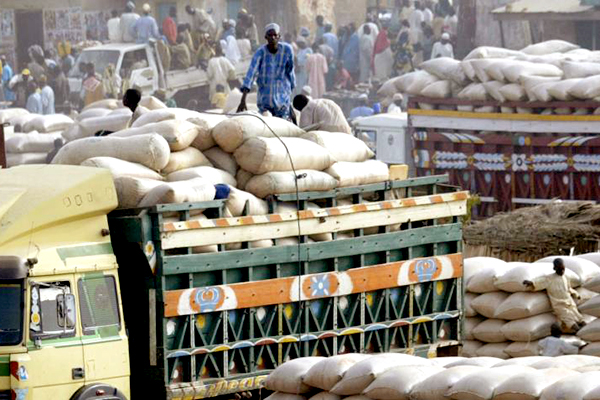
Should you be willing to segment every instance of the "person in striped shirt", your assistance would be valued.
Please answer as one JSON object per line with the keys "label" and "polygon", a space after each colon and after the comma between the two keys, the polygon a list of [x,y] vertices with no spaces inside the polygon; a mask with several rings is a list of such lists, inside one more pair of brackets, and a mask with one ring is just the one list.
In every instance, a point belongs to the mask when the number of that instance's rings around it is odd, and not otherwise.
{"label": "person in striped shirt", "polygon": [[257,106],[262,114],[270,112],[273,116],[286,119],[295,120],[291,107],[291,95],[296,85],[296,81],[294,69],[294,53],[290,44],[280,42],[280,26],[273,23],[265,26],[265,37],[267,44],[260,47],[253,56],[251,63],[241,88],[243,95],[237,112],[243,112],[247,110],[246,103],[246,97],[256,81],[258,87]]}

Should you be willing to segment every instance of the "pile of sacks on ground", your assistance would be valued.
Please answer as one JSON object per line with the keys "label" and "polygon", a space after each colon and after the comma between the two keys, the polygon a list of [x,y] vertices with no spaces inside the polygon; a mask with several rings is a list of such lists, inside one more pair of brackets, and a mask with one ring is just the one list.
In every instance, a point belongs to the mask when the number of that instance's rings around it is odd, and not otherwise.
{"label": "pile of sacks on ground", "polygon": [[43,164],[47,163],[48,154],[54,150],[56,146],[64,144],[63,132],[75,123],[70,117],[60,114],[47,115],[31,114],[27,110],[20,108],[12,108],[10,109],[0,110],[0,124],[9,124],[13,129],[5,129],[5,147],[8,167],[24,164]]}
{"label": "pile of sacks on ground", "polygon": [[330,357],[305,357],[286,362],[270,374],[266,381],[266,388],[275,392],[267,400],[433,400],[451,399],[460,400],[514,400],[518,399],[571,400],[600,400],[600,359],[592,356],[578,355],[563,356],[552,358],[539,356],[506,360],[490,357],[469,358],[455,357],[428,359],[397,353],[384,353],[375,355],[347,354]]}
{"label": "pile of sacks on ground", "polygon": [[[539,354],[538,341],[550,335],[551,325],[557,322],[548,297],[545,291],[531,291],[522,284],[524,280],[533,281],[537,278],[554,273],[552,261],[557,257],[548,257],[532,263],[509,262],[487,257],[475,257],[464,260],[464,281],[466,286],[465,303],[465,320],[463,356],[471,357],[480,356],[490,356],[502,358],[534,356]],[[600,252],[572,257],[562,257],[566,268],[565,273],[571,285],[578,293],[580,298],[577,302],[588,326],[581,330],[581,339],[600,341],[600,323],[594,321],[600,314],[600,297],[596,298],[596,290],[600,290]],[[600,355],[600,344],[582,347],[582,354]],[[579,347],[586,343],[574,336],[563,337]],[[595,297],[597,305],[589,306]]]}
{"label": "pile of sacks on ground", "polygon": [[[145,111],[127,130],[118,124],[124,122],[114,110],[118,110],[116,102],[102,101],[94,107],[89,107],[80,114],[81,119],[68,130],[75,136],[85,136],[69,141],[58,152],[51,162],[59,164],[81,165],[110,169],[115,182],[121,208],[145,207],[165,203],[198,202],[213,200],[218,191],[216,185],[222,184],[228,187],[227,208],[228,216],[241,216],[247,203],[247,215],[265,215],[270,208],[264,199],[273,194],[292,193],[296,191],[296,176],[299,191],[322,191],[389,180],[389,167],[384,163],[371,159],[374,154],[364,142],[348,134],[318,131],[306,132],[289,122],[279,118],[245,114],[231,117],[175,108],[160,108]],[[93,131],[108,130],[115,132],[107,136],[93,138]],[[276,212],[290,212],[295,206],[282,204]]]}
{"label": "pile of sacks on ground", "polygon": [[[502,48],[480,47],[474,50],[462,61],[449,58],[438,58],[424,62],[417,71],[388,80],[377,93],[389,103],[395,93],[413,96],[421,96],[435,99],[454,98],[473,101],[522,102],[535,101],[539,102],[585,100],[600,100],[600,52],[587,50],[568,42],[557,40],[552,40],[528,46],[520,51],[515,51]],[[526,107],[503,107],[462,105],[456,107],[461,111],[515,113],[576,114],[600,113],[600,108],[594,109],[578,108],[534,109]],[[432,109],[436,107],[428,103],[418,103],[421,109]],[[440,109],[454,109],[454,106],[440,106]]]}

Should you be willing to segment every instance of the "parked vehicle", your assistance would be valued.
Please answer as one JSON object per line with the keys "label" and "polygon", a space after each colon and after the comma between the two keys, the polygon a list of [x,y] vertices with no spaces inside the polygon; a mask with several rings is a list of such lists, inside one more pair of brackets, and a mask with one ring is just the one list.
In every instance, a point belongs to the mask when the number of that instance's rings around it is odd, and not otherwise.
{"label": "parked vehicle", "polygon": [[[354,352],[409,352],[425,356],[456,352],[462,338],[462,226],[459,218],[465,214],[468,194],[447,186],[447,175],[398,180],[330,191],[280,195],[271,201],[298,202],[303,210],[309,200],[326,208],[298,213],[223,219],[224,200],[193,204],[172,204],[143,209],[114,210],[118,204],[111,174],[103,169],[55,165],[0,169],[0,398],[30,399],[201,399],[262,388],[266,375],[282,362],[296,357]],[[274,239],[274,247],[251,249],[250,241]],[[334,240],[314,242],[308,237],[329,232]],[[218,252],[198,254],[198,246],[218,245]],[[282,238],[298,237],[298,244],[280,245]],[[201,210],[208,219],[201,222],[191,217]],[[225,250],[226,244],[241,243],[241,250]],[[355,205],[337,205],[340,198],[350,198]],[[342,239],[342,232],[353,232],[352,238]]]}

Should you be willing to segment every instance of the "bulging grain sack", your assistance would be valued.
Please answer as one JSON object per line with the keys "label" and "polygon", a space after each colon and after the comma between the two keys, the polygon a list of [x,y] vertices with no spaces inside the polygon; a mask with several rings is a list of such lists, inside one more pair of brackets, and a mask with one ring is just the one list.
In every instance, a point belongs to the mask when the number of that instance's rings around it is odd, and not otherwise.
{"label": "bulging grain sack", "polygon": [[167,165],[160,171],[165,174],[170,174],[174,172],[195,167],[206,166],[212,167],[212,165],[208,159],[198,150],[192,147],[189,147],[181,151],[171,153]]}
{"label": "bulging grain sack", "polygon": [[[424,70],[418,70],[413,72],[408,73],[401,76],[395,81],[397,91],[401,93],[408,93],[408,89],[414,85],[415,85],[415,90],[421,91],[425,87],[430,84],[438,80],[438,78]],[[417,88],[416,83],[421,88],[419,89]]]}
{"label": "bulging grain sack", "polygon": [[549,90],[556,82],[550,82],[548,83],[542,83],[532,87],[527,93],[530,100],[535,101],[549,102],[552,100],[552,96],[550,95]]}
{"label": "bulging grain sack", "polygon": [[587,345],[581,349],[580,350],[581,354],[584,355],[591,356],[600,357],[600,342],[592,342]]}
{"label": "bulging grain sack", "polygon": [[486,82],[483,84],[489,96],[495,100],[499,102],[505,102],[506,98],[504,97],[500,91],[500,89],[506,85],[505,83],[494,80],[495,81],[490,81]]}
{"label": "bulging grain sack", "polygon": [[595,62],[582,62],[564,61],[562,66],[564,73],[565,79],[586,78],[591,76],[600,75],[600,64]]}
{"label": "bulging grain sack", "polygon": [[80,165],[98,168],[108,169],[111,173],[114,179],[124,176],[132,177],[135,178],[150,179],[158,181],[164,181],[163,177],[158,173],[140,164],[126,161],[111,157],[94,157],[83,161]]}
{"label": "bulging grain sack", "polygon": [[489,99],[487,91],[484,85],[478,83],[474,83],[467,86],[461,91],[457,95],[458,98],[463,99],[474,101],[485,101]]}
{"label": "bulging grain sack", "polygon": [[497,290],[493,281],[495,277],[500,276],[510,269],[508,265],[505,261],[489,257],[472,257],[464,260],[465,270],[466,291],[474,293],[482,293],[493,292]]}
{"label": "bulging grain sack", "polygon": [[549,312],[551,312],[552,308],[548,297],[545,292],[518,292],[512,294],[496,307],[495,314],[496,318],[508,320],[515,320],[529,317]]}
{"label": "bulging grain sack", "polygon": [[[228,114],[235,113],[241,101],[242,94],[238,88],[233,88],[229,93],[227,97],[225,106],[223,109],[223,113]],[[257,101],[257,93],[253,92],[247,94],[246,101],[248,112],[258,112]]]}
{"label": "bulging grain sack", "polygon": [[114,179],[114,182],[118,198],[119,206],[121,208],[136,208],[147,194],[153,189],[161,185],[164,182],[156,180],[125,176],[121,176]]}
{"label": "bulging grain sack", "polygon": [[294,394],[285,393],[279,392],[275,392],[266,398],[265,400],[306,400],[306,397]]}
{"label": "bulging grain sack", "polygon": [[480,46],[471,51],[464,59],[465,60],[479,59],[492,58],[503,58],[519,56],[524,54],[522,52],[499,47],[484,46]]}
{"label": "bulging grain sack", "polygon": [[360,162],[368,160],[374,156],[373,151],[367,146],[365,142],[351,135],[341,132],[310,131],[300,137],[313,142],[328,150],[334,159],[339,162]]}
{"label": "bulging grain sack", "polygon": [[27,132],[36,131],[41,133],[45,133],[59,131],[63,131],[73,124],[74,122],[71,118],[65,115],[61,114],[55,114],[51,115],[41,115],[34,118],[25,124],[24,129]]}
{"label": "bulging grain sack", "polygon": [[[554,273],[552,264],[547,262],[525,263],[513,262],[508,265],[512,267],[504,274],[495,278],[494,280],[494,284],[497,289],[509,292],[524,292],[529,290],[523,283],[524,280],[534,281],[544,276],[550,275]],[[577,287],[580,283],[579,277],[573,272],[569,270],[565,270],[565,275],[569,280],[572,287]]]}
{"label": "bulging grain sack", "polygon": [[30,114],[29,111],[23,108],[10,108],[8,109],[0,110],[0,123],[3,124],[7,122],[12,118],[23,115]]}
{"label": "bulging grain sack", "polygon": [[340,355],[329,357],[313,366],[306,374],[303,379],[303,383],[311,387],[317,388],[328,391],[332,389],[342,378],[348,369],[357,363],[370,357],[369,355],[361,354],[344,354]]}
{"label": "bulging grain sack", "polygon": [[467,340],[475,340],[475,338],[472,333],[476,326],[483,322],[484,320],[483,318],[479,317],[467,317],[466,319],[465,317],[464,330],[464,339]]}
{"label": "bulging grain sack", "polygon": [[377,93],[379,97],[393,97],[397,92],[398,91],[396,87],[396,81],[400,79],[402,77],[398,76],[400,77],[395,77],[387,80],[378,90]]}
{"label": "bulging grain sack", "polygon": [[237,182],[233,176],[225,171],[208,166],[200,166],[198,167],[194,167],[181,170],[170,173],[167,177],[167,181],[173,182],[178,181],[183,181],[200,177],[205,179],[216,185],[217,184],[226,184],[235,187]]}
{"label": "bulging grain sack", "polygon": [[598,293],[582,287],[576,289],[577,293],[578,293],[580,298],[576,300],[577,305],[580,305],[584,303],[594,297],[598,295]]}
{"label": "bulging grain sack", "polygon": [[539,351],[538,344],[539,341],[535,340],[536,341],[524,342],[511,342],[503,351],[511,357],[531,357],[539,355]]}
{"label": "bulging grain sack", "polygon": [[[541,84],[548,84],[560,81],[560,77],[545,77],[524,75],[520,77],[519,81],[525,90],[528,97],[530,101],[537,101],[542,99],[538,99],[533,90],[534,87]],[[547,90],[551,85],[546,85],[548,86],[544,86],[545,91],[541,91],[542,95],[550,97],[550,96]]]}
{"label": "bulging grain sack", "polygon": [[331,392],[337,394],[344,396],[349,396],[362,393],[375,379],[387,371],[395,367],[404,366],[425,366],[431,364],[428,360],[410,355],[397,353],[384,353],[371,356],[367,359],[358,362],[348,369],[341,380],[331,389]]}
{"label": "bulging grain sack", "polygon": [[485,343],[500,343],[505,342],[507,338],[502,331],[503,326],[506,324],[506,321],[497,319],[487,319],[476,326],[472,331],[472,335],[478,340]]}
{"label": "bulging grain sack", "polygon": [[304,131],[292,123],[280,118],[245,115],[231,118],[223,121],[213,128],[212,133],[217,144],[226,152],[232,153],[248,139],[260,137],[269,138],[274,138],[273,132],[280,137],[297,137],[303,134]]}
{"label": "bulging grain sack", "polygon": [[113,133],[111,136],[116,137],[128,137],[150,133],[155,133],[160,135],[166,140],[170,147],[171,151],[180,151],[189,147],[199,133],[199,129],[196,125],[186,121],[176,120],[167,120],[156,123],[149,124],[136,128],[130,128]]}
{"label": "bulging grain sack", "polygon": [[22,114],[24,115],[20,115],[13,117],[11,117],[8,121],[8,123],[14,127],[14,131],[17,132],[27,132],[26,128],[28,123],[39,116],[40,115],[34,114]]}
{"label": "bulging grain sack", "polygon": [[565,368],[574,369],[585,366],[589,365],[593,365],[598,363],[598,358],[594,356],[580,354],[576,355],[566,355],[555,357],[551,357],[538,362],[530,366],[536,369],[559,368]]}
{"label": "bulging grain sack", "polygon": [[447,392],[446,396],[456,400],[485,400],[492,399],[497,388],[503,383],[507,381],[511,378],[527,372],[533,371],[531,367],[517,366],[493,368],[475,372],[463,378],[454,384],[454,386]]}
{"label": "bulging grain sack", "polygon": [[261,198],[276,194],[293,193],[296,191],[296,176],[300,177],[297,182],[299,192],[312,191],[326,191],[331,190],[337,187],[338,181],[325,172],[310,170],[296,170],[296,175],[292,172],[271,172],[261,175],[256,175],[249,180],[245,186],[245,190]]}
{"label": "bulging grain sack", "polygon": [[446,368],[446,366],[457,361],[461,361],[466,359],[466,357],[460,356],[451,356],[447,357],[439,357],[431,358],[430,360],[432,364],[433,365],[442,367]]}
{"label": "bulging grain sack", "polygon": [[317,394],[311,397],[309,400],[341,400],[341,396],[330,393],[330,392],[325,391]]}
{"label": "bulging grain sack", "polygon": [[101,108],[105,109],[114,110],[122,106],[122,102],[118,100],[114,99],[104,99],[92,103],[83,108],[82,112],[84,112],[90,109],[97,108]]}
{"label": "bulging grain sack", "polygon": [[216,144],[212,135],[212,129],[221,122],[227,119],[226,115],[205,114],[201,114],[195,117],[189,118],[186,120],[196,125],[199,129],[199,133],[191,145],[196,148],[202,151],[209,149],[215,146]]}
{"label": "bulging grain sack", "polygon": [[494,79],[488,75],[487,70],[490,67],[494,64],[500,62],[506,62],[506,60],[490,59],[475,59],[470,62],[471,66],[475,72],[476,80],[482,83],[488,82],[489,81]]}
{"label": "bulging grain sack", "polygon": [[549,368],[551,369],[527,371],[519,375],[512,377],[504,382],[495,389],[494,400],[513,400],[517,399],[528,400],[534,400],[538,399],[546,388],[558,381],[565,378],[578,375],[578,373],[569,369],[563,368]]}
{"label": "bulging grain sack", "polygon": [[515,358],[503,361],[493,366],[493,368],[507,366],[517,365],[530,366],[544,360],[550,359],[552,357],[541,356],[535,355],[537,356],[531,356]]}
{"label": "bulging grain sack", "polygon": [[483,344],[483,343],[479,341],[475,340],[464,340],[463,343],[462,351],[461,352],[462,356],[467,357],[477,357],[476,353],[477,349],[484,345]]}
{"label": "bulging grain sack", "polygon": [[258,198],[250,193],[231,187],[229,196],[226,203],[227,208],[235,218],[244,215],[244,210],[247,203],[248,205],[248,211],[247,215],[265,215],[269,213],[269,208],[267,202]]}
{"label": "bulging grain sack", "polygon": [[307,372],[315,365],[319,362],[324,360],[324,357],[303,357],[288,361],[278,367],[272,372],[268,376],[266,380],[265,385],[268,390],[279,391],[279,392],[300,394],[307,393],[312,389],[308,385],[304,384],[302,380]]}
{"label": "bulging grain sack", "polygon": [[543,390],[540,400],[551,400],[584,399],[587,394],[600,386],[600,371],[595,371],[593,372],[588,372],[566,377],[549,386]]}
{"label": "bulging grain sack", "polygon": [[87,137],[93,136],[97,133],[101,131],[117,132],[126,129],[131,117],[131,112],[128,113],[124,113],[112,115],[108,115],[103,117],[89,118],[81,121],[77,124],[80,127],[82,136]]}
{"label": "bulging grain sack", "polygon": [[188,181],[172,182],[161,182],[161,185],[154,188],[141,200],[138,207],[148,207],[160,204],[165,204],[191,202],[201,202],[214,200],[216,189],[212,183],[202,178],[196,178]]}
{"label": "bulging grain sack", "polygon": [[600,296],[595,296],[578,307],[581,312],[597,317],[600,317]]}
{"label": "bulging grain sack", "polygon": [[579,48],[579,46],[562,40],[549,40],[546,41],[530,45],[522,49],[521,52],[530,55],[545,55],[555,53],[565,53]]}
{"label": "bulging grain sack", "polygon": [[569,92],[571,95],[579,99],[593,99],[600,96],[600,75],[595,75],[583,79],[576,85],[572,86]]}
{"label": "bulging grain sack", "polygon": [[468,317],[473,317],[477,316],[477,312],[476,310],[472,308],[472,302],[477,296],[477,294],[467,292],[464,297],[465,311],[465,316]]}
{"label": "bulging grain sack", "polygon": [[503,325],[500,332],[509,340],[519,342],[524,342],[537,340],[550,335],[551,331],[551,325],[556,323],[556,317],[550,313],[546,313],[518,320],[508,322]]}
{"label": "bulging grain sack", "polygon": [[480,295],[471,302],[471,307],[479,314],[487,318],[496,318],[497,309],[499,305],[503,303],[509,296],[509,294],[501,291],[497,291],[495,292],[491,292],[485,293]]}
{"label": "bulging grain sack", "polygon": [[475,357],[473,358],[466,358],[447,365],[446,366],[447,369],[452,368],[459,366],[474,366],[486,368],[490,368],[504,361],[498,358],[492,357]]}
{"label": "bulging grain sack", "polygon": [[109,114],[111,111],[110,109],[102,108],[93,108],[82,112],[75,117],[75,121],[82,121],[82,120],[90,118],[103,117]]}
{"label": "bulging grain sack", "polygon": [[593,278],[587,282],[584,285],[586,289],[591,290],[595,292],[600,292],[600,276]]}
{"label": "bulging grain sack", "polygon": [[467,78],[463,69],[461,66],[461,61],[446,57],[439,57],[441,58],[431,59],[422,63],[421,68],[431,74],[443,80],[452,81],[458,84],[464,85],[467,81]]}
{"label": "bulging grain sack", "polygon": [[576,79],[568,79],[556,82],[548,88],[548,92],[554,99],[564,101],[570,101],[575,98],[570,94],[570,89],[581,81],[580,77]]}
{"label": "bulging grain sack", "polygon": [[254,176],[255,175],[251,173],[242,169],[239,169],[236,175],[235,175],[237,183],[237,188],[241,190],[245,190],[246,189],[246,185]]}
{"label": "bulging grain sack", "polygon": [[597,319],[584,327],[577,332],[577,336],[586,341],[591,342],[600,342],[600,319]]}
{"label": "bulging grain sack", "polygon": [[154,170],[161,170],[169,163],[170,153],[169,146],[165,139],[155,133],[126,138],[112,137],[94,137],[79,139],[68,143],[62,147],[52,161],[53,164],[63,164],[78,165],[87,159],[95,157],[112,157],[144,165]]}
{"label": "bulging grain sack", "polygon": [[576,258],[580,258],[588,260],[600,267],[600,252],[591,252],[593,253],[588,253],[580,255],[577,255]]}
{"label": "bulging grain sack", "polygon": [[501,87],[499,91],[504,98],[509,101],[521,101],[525,100],[527,95],[524,89],[520,84],[516,83],[511,83],[513,84],[508,84]]}
{"label": "bulging grain sack", "polygon": [[445,399],[445,393],[451,388],[460,380],[473,373],[481,371],[482,367],[472,366],[459,366],[457,367],[449,368],[425,379],[413,387],[410,396],[411,400],[432,400]]}
{"label": "bulging grain sack", "polygon": [[600,275],[600,267],[599,267],[591,261],[585,259],[574,257],[556,256],[552,256],[541,259],[535,262],[545,263],[552,263],[556,258],[560,258],[564,261],[565,268],[574,272],[580,277],[582,284],[584,284],[588,281]]}
{"label": "bulging grain sack", "polygon": [[384,182],[389,180],[389,170],[388,165],[378,160],[369,160],[362,162],[337,162],[325,171],[339,182],[339,187],[358,186],[373,183]]}
{"label": "bulging grain sack", "polygon": [[234,176],[237,174],[239,167],[232,154],[224,152],[223,150],[216,146],[202,152],[207,158],[215,167],[225,171]]}
{"label": "bulging grain sack", "polygon": [[551,64],[544,64],[525,62],[521,62],[505,67],[502,71],[507,81],[514,83],[518,83],[520,78],[522,75],[537,76],[562,77],[563,73],[561,69]]}
{"label": "bulging grain sack", "polygon": [[414,386],[431,376],[443,371],[441,367],[431,366],[403,366],[393,368],[385,372],[374,380],[363,392],[367,397],[377,400],[409,400],[411,391]]}
{"label": "bulging grain sack", "polygon": [[150,110],[164,109],[168,108],[164,102],[153,96],[143,96],[138,105],[141,106],[145,107]]}
{"label": "bulging grain sack", "polygon": [[452,92],[451,81],[447,80],[441,80],[443,81],[438,81],[430,84],[425,87],[419,94],[419,95],[430,98],[434,98],[438,99],[451,97]]}
{"label": "bulging grain sack", "polygon": [[247,140],[235,151],[234,156],[237,162],[241,168],[254,174],[261,174],[269,172],[284,171],[292,171],[292,159],[294,168],[298,170],[310,168],[317,170],[324,170],[330,167],[335,161],[326,149],[313,142],[299,138],[277,138],[255,137]]}
{"label": "bulging grain sack", "polygon": [[504,351],[509,346],[509,342],[501,342],[499,343],[488,343],[477,349],[476,354],[480,357],[492,357],[502,359],[507,359],[511,357]]}
{"label": "bulging grain sack", "polygon": [[63,142],[62,135],[59,133],[50,133],[44,134],[30,133],[26,134],[16,133],[5,137],[5,149],[7,153],[26,153],[30,152],[47,153],[55,149],[55,145],[54,143],[57,139]]}
{"label": "bulging grain sack", "polygon": [[45,152],[29,152],[25,153],[6,153],[7,167],[11,167],[20,165],[31,164],[46,164],[48,154]]}
{"label": "bulging grain sack", "polygon": [[180,108],[168,108],[166,109],[161,109],[151,110],[145,113],[134,121],[132,124],[132,128],[140,127],[151,123],[155,123],[167,120],[185,120],[201,116],[201,114],[197,112],[188,109]]}

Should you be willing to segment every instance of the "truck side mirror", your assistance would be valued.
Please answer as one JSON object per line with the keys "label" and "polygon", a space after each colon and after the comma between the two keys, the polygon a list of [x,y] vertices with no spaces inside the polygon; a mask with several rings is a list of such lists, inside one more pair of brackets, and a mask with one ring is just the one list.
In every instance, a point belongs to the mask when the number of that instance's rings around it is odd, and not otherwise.
{"label": "truck side mirror", "polygon": [[75,305],[75,296],[72,294],[61,294],[56,297],[57,307],[57,312],[58,326],[67,329],[73,329],[75,325],[76,316]]}

